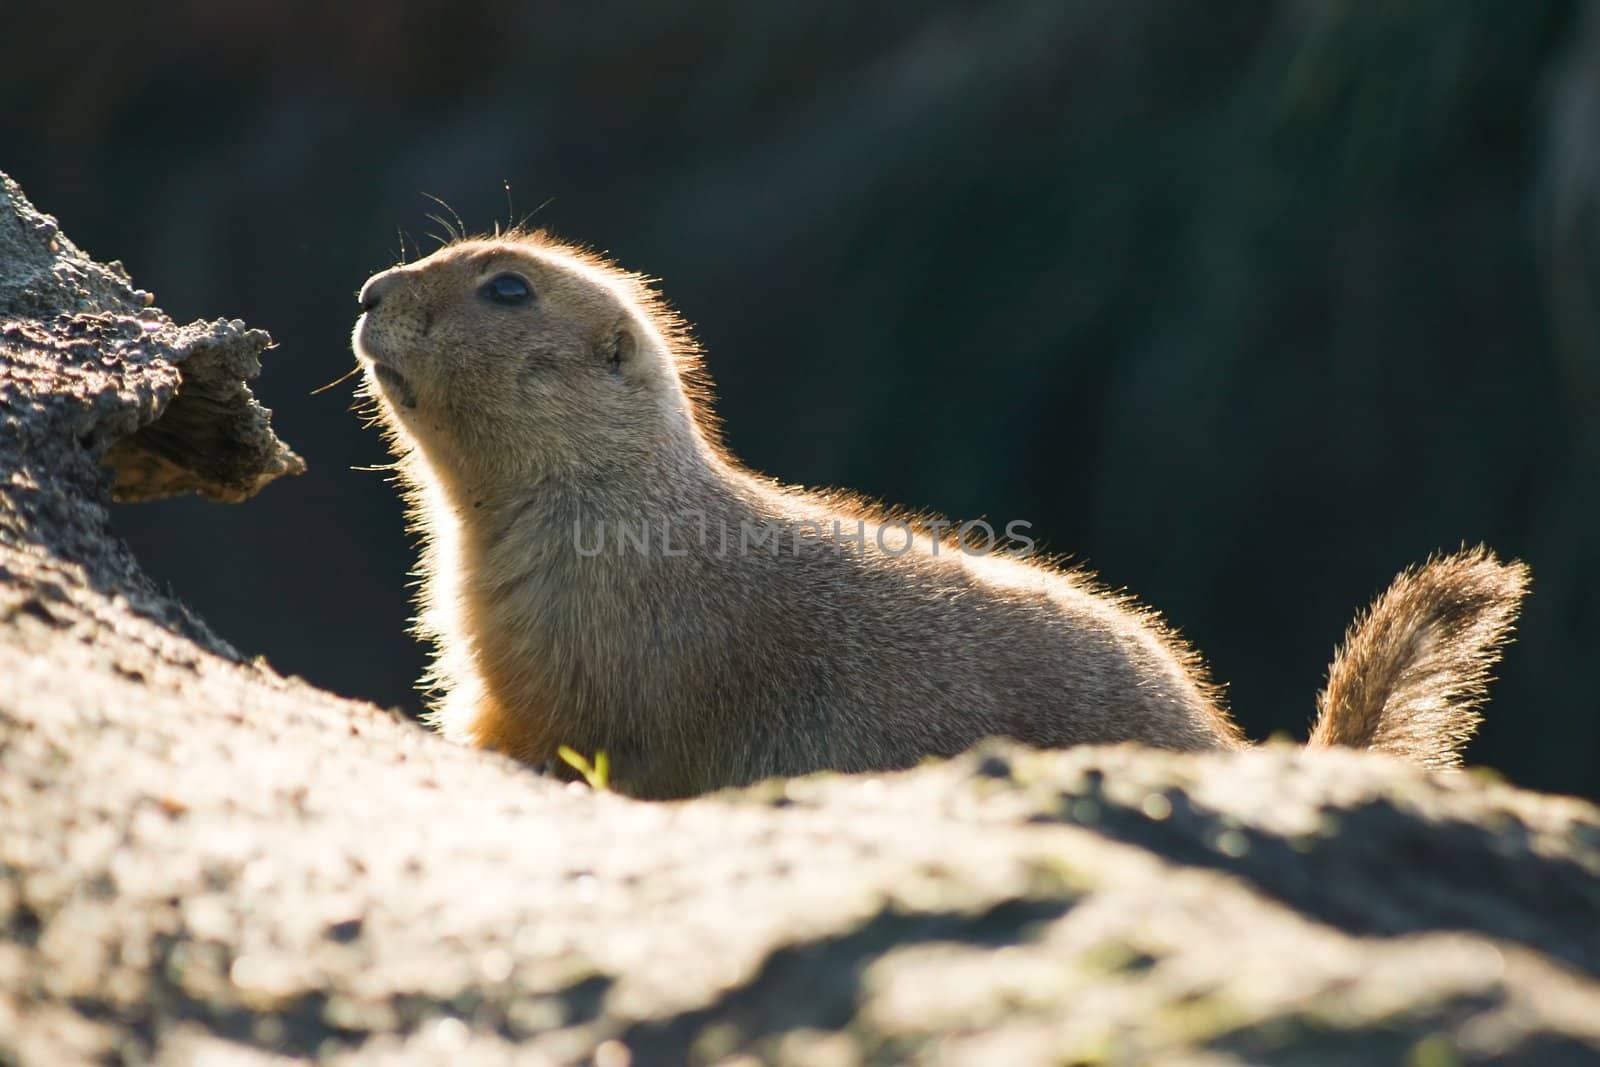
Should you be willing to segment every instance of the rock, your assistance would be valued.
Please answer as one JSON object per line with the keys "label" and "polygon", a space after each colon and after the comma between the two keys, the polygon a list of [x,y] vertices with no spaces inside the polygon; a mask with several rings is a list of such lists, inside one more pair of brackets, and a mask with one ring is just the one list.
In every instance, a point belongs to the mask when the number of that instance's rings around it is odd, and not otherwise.
{"label": "rock", "polygon": [[0,440],[53,452],[59,446],[85,448],[114,472],[117,498],[134,500],[192,491],[220,500],[242,501],[278,475],[303,472],[304,463],[271,432],[267,411],[256,403],[245,381],[260,373],[259,355],[272,341],[265,331],[249,329],[236,320],[178,326],[152,303],[151,294],[135,288],[119,263],[110,268],[88,258],[61,233],[55,219],[37,213],[11,178],[0,174],[0,320],[4,321],[6,379],[0,382],[0,403],[6,405]]}
{"label": "rock", "polygon": [[145,577],[110,529],[106,500],[188,491],[235,501],[301,466],[247,390],[268,337],[233,321],[176,327],[116,270],[90,261],[6,179],[0,196],[0,820],[0,1061],[27,1063],[240,1061],[523,1063],[1340,1063],[1593,1062],[1600,1050],[1600,811],[1579,801],[1530,794],[1472,774],[1436,775],[1376,756],[1269,746],[1253,752],[1186,756],[1123,747],[1042,754],[1000,745],[901,774],[870,778],[819,776],[671,804],[648,804],[539,777],[499,757],[452,746],[394,714],[318,691],[239,654]]}

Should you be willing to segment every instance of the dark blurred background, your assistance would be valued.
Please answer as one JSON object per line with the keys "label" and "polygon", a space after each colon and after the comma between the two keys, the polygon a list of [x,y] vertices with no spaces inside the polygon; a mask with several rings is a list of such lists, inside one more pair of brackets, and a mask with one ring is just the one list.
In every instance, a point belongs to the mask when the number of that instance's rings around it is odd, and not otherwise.
{"label": "dark blurred background", "polygon": [[312,471],[236,508],[188,499],[119,509],[117,522],[146,564],[242,649],[339,692],[413,709],[421,652],[404,633],[412,556],[392,487],[358,467],[387,461],[381,442],[348,412],[349,387],[308,395],[346,369],[358,285],[431,229],[424,191],[443,197],[477,230],[521,213],[663,279],[707,346],[732,448],[753,466],[789,481],[840,485],[958,517],[1028,518],[1051,550],[1071,554],[1166,612],[1207,654],[1249,734],[1304,733],[1330,652],[1356,608],[1431,550],[1480,540],[1532,563],[1537,585],[1472,757],[1531,787],[1600,794],[1600,604],[1600,3],[1421,1],[1388,5],[1285,0],[912,3],[597,0],[575,5],[353,2],[130,5],[107,2],[7,5],[0,47],[0,164],[92,254],[121,260],[177,319],[237,315],[277,337],[257,390]]}

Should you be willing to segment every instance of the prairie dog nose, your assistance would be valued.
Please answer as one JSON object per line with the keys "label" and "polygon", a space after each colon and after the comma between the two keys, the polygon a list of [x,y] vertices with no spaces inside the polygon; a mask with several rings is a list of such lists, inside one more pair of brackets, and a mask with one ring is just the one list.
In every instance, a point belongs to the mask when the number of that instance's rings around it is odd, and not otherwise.
{"label": "prairie dog nose", "polygon": [[392,288],[398,281],[399,273],[398,269],[392,269],[372,276],[363,286],[358,297],[358,301],[363,312],[367,312],[378,306],[385,292]]}

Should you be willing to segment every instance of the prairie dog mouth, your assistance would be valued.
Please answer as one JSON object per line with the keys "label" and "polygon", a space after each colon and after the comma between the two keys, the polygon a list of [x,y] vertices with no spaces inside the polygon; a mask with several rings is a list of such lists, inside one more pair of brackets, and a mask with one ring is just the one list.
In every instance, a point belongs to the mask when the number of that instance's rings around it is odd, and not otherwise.
{"label": "prairie dog mouth", "polygon": [[409,382],[398,372],[384,363],[373,361],[371,365],[373,374],[382,389],[400,406],[410,409],[416,407],[416,396]]}
{"label": "prairie dog mouth", "polygon": [[402,408],[413,409],[418,404],[414,389],[406,378],[382,359],[382,335],[375,327],[372,314],[368,311],[358,318],[352,339],[354,348],[359,358],[369,366],[371,375],[387,398]]}

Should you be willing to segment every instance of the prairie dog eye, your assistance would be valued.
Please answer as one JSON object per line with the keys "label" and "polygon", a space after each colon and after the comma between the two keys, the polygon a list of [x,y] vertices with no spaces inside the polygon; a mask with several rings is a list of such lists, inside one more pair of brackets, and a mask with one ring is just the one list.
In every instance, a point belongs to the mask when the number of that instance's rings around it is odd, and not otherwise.
{"label": "prairie dog eye", "polygon": [[533,290],[526,280],[516,273],[503,272],[489,279],[479,289],[480,296],[493,303],[505,306],[517,306],[527,303],[533,296]]}

